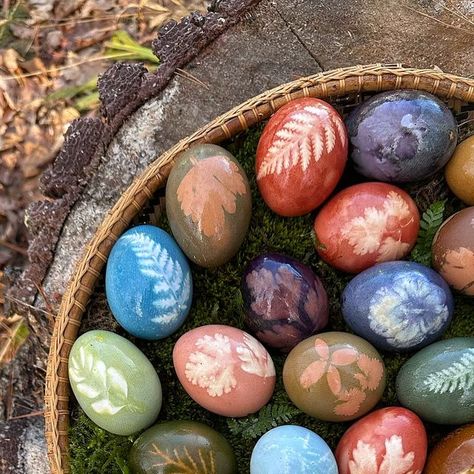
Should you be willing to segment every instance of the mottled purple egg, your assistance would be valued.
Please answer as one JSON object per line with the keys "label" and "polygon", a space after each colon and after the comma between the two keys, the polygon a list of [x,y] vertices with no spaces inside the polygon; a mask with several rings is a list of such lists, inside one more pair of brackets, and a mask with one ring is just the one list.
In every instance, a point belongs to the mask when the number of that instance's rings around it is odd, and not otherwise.
{"label": "mottled purple egg", "polygon": [[427,345],[441,337],[450,323],[454,308],[453,297],[447,283],[432,269],[414,262],[394,261],[376,265],[362,272],[349,282],[342,294],[342,313],[346,322],[355,333],[373,344],[376,348],[389,351],[398,351],[415,350]]}
{"label": "mottled purple egg", "polygon": [[282,255],[270,253],[259,256],[251,261],[244,273],[242,280],[242,287],[246,316],[246,323],[250,330],[260,341],[269,346],[287,352],[301,341],[325,327],[328,321],[328,302],[326,292],[320,280],[309,267],[292,258]]}
{"label": "mottled purple egg", "polygon": [[364,102],[349,115],[346,122],[352,147],[351,156],[357,170],[365,176],[376,180],[401,183],[421,180],[435,173],[445,165],[453,154],[457,140],[457,124],[449,108],[435,96],[425,92],[410,90],[403,91],[391,91],[379,94]]}

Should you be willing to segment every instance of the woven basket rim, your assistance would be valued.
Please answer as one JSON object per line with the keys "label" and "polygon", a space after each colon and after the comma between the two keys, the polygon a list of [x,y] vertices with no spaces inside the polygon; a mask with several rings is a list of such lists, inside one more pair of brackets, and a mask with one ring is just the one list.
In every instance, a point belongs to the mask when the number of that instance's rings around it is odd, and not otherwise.
{"label": "woven basket rim", "polygon": [[68,453],[69,400],[68,355],[78,333],[82,317],[111,248],[114,243],[160,186],[165,183],[177,154],[195,143],[219,143],[263,121],[281,107],[292,100],[303,97],[332,98],[364,92],[377,92],[399,89],[414,89],[426,91],[444,99],[452,99],[463,103],[474,103],[474,80],[443,72],[438,69],[420,69],[405,67],[400,64],[371,64],[337,69],[301,78],[266,91],[248,100],[225,113],[179,142],[156,159],[133,182],[121,196],[99,226],[78,263],[64,295],[56,319],[48,358],[45,394],[45,429],[50,467],[53,474],[70,473]]}

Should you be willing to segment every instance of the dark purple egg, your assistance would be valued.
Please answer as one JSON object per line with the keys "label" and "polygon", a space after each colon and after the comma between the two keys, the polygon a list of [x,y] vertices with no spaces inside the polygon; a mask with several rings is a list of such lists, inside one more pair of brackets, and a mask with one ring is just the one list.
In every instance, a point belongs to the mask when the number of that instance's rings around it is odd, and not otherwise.
{"label": "dark purple egg", "polygon": [[449,108],[436,97],[428,93],[411,90],[391,91],[379,94],[364,102],[349,115],[346,122],[352,147],[351,156],[356,168],[362,175],[376,180],[401,183],[421,180],[434,174],[446,164],[454,152],[457,140],[457,124]]}
{"label": "dark purple egg", "polygon": [[325,327],[328,321],[328,302],[326,292],[320,280],[309,267],[292,258],[282,255],[270,253],[259,256],[251,261],[244,273],[242,279],[242,287],[246,316],[246,323],[250,330],[260,341],[269,346],[287,352],[300,342]]}

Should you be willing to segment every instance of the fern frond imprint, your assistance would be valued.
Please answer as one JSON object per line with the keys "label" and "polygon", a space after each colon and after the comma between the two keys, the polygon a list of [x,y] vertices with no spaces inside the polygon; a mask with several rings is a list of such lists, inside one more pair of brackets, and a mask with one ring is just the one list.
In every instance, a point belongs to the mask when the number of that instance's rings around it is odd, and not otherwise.
{"label": "fern frond imprint", "polygon": [[213,450],[198,449],[198,455],[199,459],[194,459],[191,455],[187,447],[183,446],[180,453],[180,448],[175,448],[172,453],[165,452],[158,447],[156,443],[152,443],[152,449],[150,453],[158,458],[159,462],[154,463],[151,467],[173,467],[178,470],[174,471],[177,474],[217,474],[215,454]]}
{"label": "fern frond imprint", "polygon": [[191,284],[190,275],[187,271],[185,276],[183,269],[178,261],[173,259],[169,254],[167,250],[144,233],[133,233],[121,237],[130,243],[132,249],[136,256],[140,272],[154,281],[153,292],[157,298],[153,301],[153,305],[159,313],[151,320],[158,324],[169,324],[175,321],[179,316],[184,308],[188,305],[191,291]]}
{"label": "fern frond imprint", "polygon": [[466,391],[471,389],[474,385],[474,348],[469,348],[465,354],[461,357],[459,361],[452,363],[449,367],[430,374],[428,376],[423,382],[429,391],[437,394],[452,393],[458,390]]}
{"label": "fern frond imprint", "polygon": [[281,174],[282,171],[299,165],[305,172],[313,159],[317,163],[322,157],[324,152],[331,153],[336,145],[336,140],[339,139],[341,143],[345,143],[345,129],[341,118],[323,105],[314,106],[308,105],[298,112],[291,114],[288,119],[276,133],[274,141],[269,148],[257,173],[257,180],[272,174]]}

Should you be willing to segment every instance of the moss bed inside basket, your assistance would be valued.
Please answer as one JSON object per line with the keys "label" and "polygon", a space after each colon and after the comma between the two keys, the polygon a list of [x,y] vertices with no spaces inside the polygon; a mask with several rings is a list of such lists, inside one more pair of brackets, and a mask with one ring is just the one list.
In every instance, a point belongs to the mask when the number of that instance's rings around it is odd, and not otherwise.
{"label": "moss bed inside basket", "polygon": [[[331,448],[335,448],[340,437],[351,423],[330,423],[318,421],[298,411],[289,400],[283,388],[281,373],[285,356],[271,352],[277,371],[277,383],[274,395],[268,405],[257,414],[242,419],[229,419],[212,414],[199,406],[185,393],[174,372],[172,360],[173,345],[181,335],[192,328],[208,324],[225,324],[245,329],[243,322],[242,299],[239,289],[241,276],[246,265],[251,259],[265,252],[274,251],[289,255],[310,266],[322,278],[330,300],[330,318],[327,330],[349,331],[341,316],[339,298],[344,287],[352,277],[333,269],[319,259],[314,248],[315,244],[312,228],[315,213],[297,218],[282,218],[271,212],[259,195],[255,182],[254,167],[255,151],[263,127],[259,126],[223,145],[236,156],[246,171],[252,187],[253,209],[251,225],[246,239],[239,252],[228,264],[212,271],[192,265],[194,284],[194,298],[191,311],[184,325],[177,333],[161,341],[151,342],[136,339],[127,334],[118,326],[108,309],[104,294],[103,281],[99,283],[82,323],[81,332],[101,328],[115,331],[131,340],[147,355],[158,372],[163,388],[163,407],[157,422],[168,420],[189,419],[206,423],[224,435],[232,445],[238,461],[239,472],[248,473],[250,456],[259,435],[278,424],[293,423],[308,427],[324,438]],[[94,425],[73,400],[71,404],[70,452],[72,473],[128,473],[127,455],[135,436],[123,437],[110,434]],[[430,265],[430,241],[442,219],[444,209],[444,218],[464,206],[448,191],[442,172],[428,182],[403,187],[415,200],[421,212],[430,211],[424,218],[428,230],[421,230],[419,242],[409,258]],[[466,298],[456,294],[454,319],[443,338],[458,336],[474,336],[474,304]],[[387,387],[382,399],[376,408],[398,404],[395,391],[395,378],[400,367],[411,354],[382,354],[387,368]],[[426,424],[431,445],[453,428]],[[349,164],[338,189],[363,180],[354,173]],[[156,223],[169,232],[166,216],[161,212]],[[136,223],[150,222],[150,208],[139,217]],[[461,136],[469,132],[461,129]]]}

